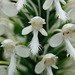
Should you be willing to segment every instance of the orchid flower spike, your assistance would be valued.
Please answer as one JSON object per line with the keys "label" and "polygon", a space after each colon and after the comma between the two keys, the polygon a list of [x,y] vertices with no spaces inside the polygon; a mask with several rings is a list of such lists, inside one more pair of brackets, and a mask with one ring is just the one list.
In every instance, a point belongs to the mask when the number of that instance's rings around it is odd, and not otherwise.
{"label": "orchid flower spike", "polygon": [[35,72],[38,74],[42,73],[44,70],[45,69],[47,69],[47,75],[53,75],[51,67],[56,68],[54,69],[58,69],[58,67],[56,65],[56,60],[58,57],[53,54],[49,53],[50,54],[46,54],[43,58],[35,67]]}
{"label": "orchid flower spike", "polygon": [[[2,11],[2,13],[6,14],[5,15],[9,17],[13,17],[17,15],[18,11],[17,12],[16,4],[11,2],[8,0],[0,0],[0,11]],[[0,13],[1,15],[1,12]]]}
{"label": "orchid flower spike", "polygon": [[32,24],[31,25],[27,27],[22,30],[22,35],[26,35],[32,31],[33,29],[33,36],[32,40],[30,44],[31,52],[35,55],[38,53],[39,47],[38,34],[38,30],[42,35],[47,36],[47,32],[44,30],[42,25],[45,24],[45,20],[42,18],[38,16],[35,16],[37,17],[32,18],[30,22],[28,22]]}
{"label": "orchid flower spike", "polygon": [[16,70],[16,61],[15,54],[16,54],[22,57],[26,57],[25,58],[29,56],[29,49],[26,47],[22,45],[15,46],[14,40],[13,42],[11,39],[7,39],[5,40],[1,43],[2,45],[3,48],[4,46],[6,53],[9,53],[10,50],[10,54],[9,55],[11,56],[10,63],[8,70],[8,75],[14,75],[14,74]]}
{"label": "orchid flower spike", "polygon": [[18,0],[17,3],[17,9],[18,11],[23,8],[23,4],[26,4],[26,0]]}
{"label": "orchid flower spike", "polygon": [[50,46],[55,47],[59,46],[63,41],[64,40],[66,45],[66,49],[68,53],[68,55],[69,55],[74,58],[75,61],[75,50],[71,43],[73,40],[74,42],[75,37],[75,33],[74,35],[73,30],[75,29],[75,25],[73,24],[67,23],[69,24],[64,25],[62,29],[61,28],[61,32],[56,34],[50,38],[49,42]]}
{"label": "orchid flower spike", "polygon": [[47,10],[52,7],[53,3],[55,3],[56,10],[56,14],[61,20],[66,21],[67,20],[66,13],[61,7],[60,2],[63,4],[65,4],[67,3],[63,0],[46,0],[44,4],[43,5],[43,9],[46,10]]}

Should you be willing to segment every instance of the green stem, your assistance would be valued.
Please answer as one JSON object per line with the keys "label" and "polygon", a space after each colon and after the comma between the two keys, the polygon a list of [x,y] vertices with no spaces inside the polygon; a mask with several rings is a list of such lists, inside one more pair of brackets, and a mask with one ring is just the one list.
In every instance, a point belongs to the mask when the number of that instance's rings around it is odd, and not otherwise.
{"label": "green stem", "polygon": [[5,21],[9,22],[13,24],[14,22],[8,19],[2,18],[0,18],[0,21]]}
{"label": "green stem", "polygon": [[40,0],[38,0],[39,12],[39,16],[41,16],[41,7]]}
{"label": "green stem", "polygon": [[49,10],[47,10],[47,15],[46,20],[47,32],[49,31]]}
{"label": "green stem", "polygon": [[21,41],[17,41],[16,44],[20,44],[19,43],[23,44],[25,43]]}
{"label": "green stem", "polygon": [[64,6],[63,7],[64,9],[70,5],[73,4],[75,4],[75,2],[70,2],[68,3]]}
{"label": "green stem", "polygon": [[0,64],[9,65],[9,62],[4,61],[0,61]]}
{"label": "green stem", "polygon": [[71,70],[64,70],[61,72],[56,74],[58,75],[62,75],[68,72],[75,73],[75,71]]}
{"label": "green stem", "polygon": [[32,6],[37,16],[38,16],[38,12],[36,7],[34,3],[30,0],[27,1],[32,5]]}

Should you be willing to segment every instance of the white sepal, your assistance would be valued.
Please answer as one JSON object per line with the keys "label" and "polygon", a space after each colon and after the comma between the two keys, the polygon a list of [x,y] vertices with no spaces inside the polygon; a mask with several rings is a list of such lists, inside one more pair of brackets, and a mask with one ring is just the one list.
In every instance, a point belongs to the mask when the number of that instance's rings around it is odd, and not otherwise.
{"label": "white sepal", "polygon": [[32,30],[32,25],[31,25],[27,27],[22,30],[22,35],[26,35],[30,33]]}
{"label": "white sepal", "polygon": [[10,17],[16,16],[18,12],[16,8],[16,5],[14,3],[10,2],[7,2],[3,4],[1,9],[5,15],[6,15]]}
{"label": "white sepal", "polygon": [[63,37],[62,33],[58,33],[56,34],[50,38],[49,42],[50,46],[55,47],[59,46],[63,41]]}
{"label": "white sepal", "polygon": [[35,67],[35,72],[38,74],[42,73],[45,68],[44,61],[40,61]]}
{"label": "white sepal", "polygon": [[52,6],[53,0],[46,0],[43,6],[43,9],[46,10],[50,8]]}
{"label": "white sepal", "polygon": [[23,45],[19,45],[15,47],[16,54],[22,57],[28,57],[30,55],[29,48],[28,48]]}

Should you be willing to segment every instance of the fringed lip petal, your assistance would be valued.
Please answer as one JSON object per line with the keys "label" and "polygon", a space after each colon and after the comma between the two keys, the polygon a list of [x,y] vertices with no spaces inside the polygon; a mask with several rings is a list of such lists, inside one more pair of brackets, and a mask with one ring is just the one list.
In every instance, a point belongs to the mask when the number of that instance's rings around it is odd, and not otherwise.
{"label": "fringed lip petal", "polygon": [[27,27],[25,27],[22,31],[22,35],[26,35],[30,33],[32,30],[32,25],[31,25]]}
{"label": "fringed lip petal", "polygon": [[15,53],[11,53],[11,57],[10,64],[8,68],[8,75],[13,75],[15,73],[16,69],[16,64]]}
{"label": "fringed lip petal", "polygon": [[75,50],[68,39],[65,39],[66,47],[66,51],[67,49],[68,54],[70,54],[71,58],[72,56],[75,61]]}
{"label": "fringed lip petal", "polygon": [[54,0],[56,9],[56,14],[60,19],[64,21],[64,22],[68,19],[66,15],[68,15],[66,13],[62,8],[60,4],[59,0]]}
{"label": "fringed lip petal", "polygon": [[31,43],[30,42],[31,53],[34,55],[38,54],[39,48],[39,44],[38,35],[38,31],[34,30],[36,31],[33,31],[33,37]]}
{"label": "fringed lip petal", "polygon": [[58,33],[56,34],[50,38],[49,42],[50,46],[55,47],[59,46],[63,41],[63,37],[62,33]]}
{"label": "fringed lip petal", "polygon": [[46,0],[44,4],[43,5],[43,9],[45,10],[49,9],[52,5],[53,4],[53,0]]}

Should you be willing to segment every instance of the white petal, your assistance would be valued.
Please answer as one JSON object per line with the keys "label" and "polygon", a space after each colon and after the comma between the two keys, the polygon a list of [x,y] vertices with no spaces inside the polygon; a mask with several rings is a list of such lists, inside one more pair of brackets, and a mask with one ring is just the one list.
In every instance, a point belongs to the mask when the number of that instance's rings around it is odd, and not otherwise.
{"label": "white petal", "polygon": [[59,68],[55,65],[52,65],[53,68],[57,69]]}
{"label": "white petal", "polygon": [[30,55],[29,48],[28,48],[23,45],[20,45],[15,47],[16,53],[18,55],[22,57],[28,57]]}
{"label": "white petal", "polygon": [[75,50],[68,39],[65,39],[66,47],[66,51],[67,49],[68,54],[70,54],[70,56],[74,58],[75,61]]}
{"label": "white petal", "polygon": [[41,61],[35,66],[35,72],[38,74],[42,73],[45,68],[44,63],[45,62]]}
{"label": "white petal", "polygon": [[22,35],[26,35],[30,33],[32,30],[32,25],[31,25],[27,27],[22,30]]}
{"label": "white petal", "polygon": [[7,2],[3,4],[1,9],[5,15],[6,15],[10,17],[16,16],[18,12],[15,4],[10,2]]}
{"label": "white petal", "polygon": [[43,9],[46,10],[50,8],[53,2],[53,0],[46,0],[43,6]]}
{"label": "white petal", "polygon": [[60,45],[63,41],[63,37],[62,33],[58,33],[56,34],[52,37],[50,38],[49,43],[52,47],[56,47]]}
{"label": "white petal", "polygon": [[60,0],[61,3],[65,5],[67,3],[63,0]]}
{"label": "white petal", "polygon": [[39,30],[42,35],[47,36],[48,35],[46,31],[45,32],[45,28],[44,30],[43,28]]}

